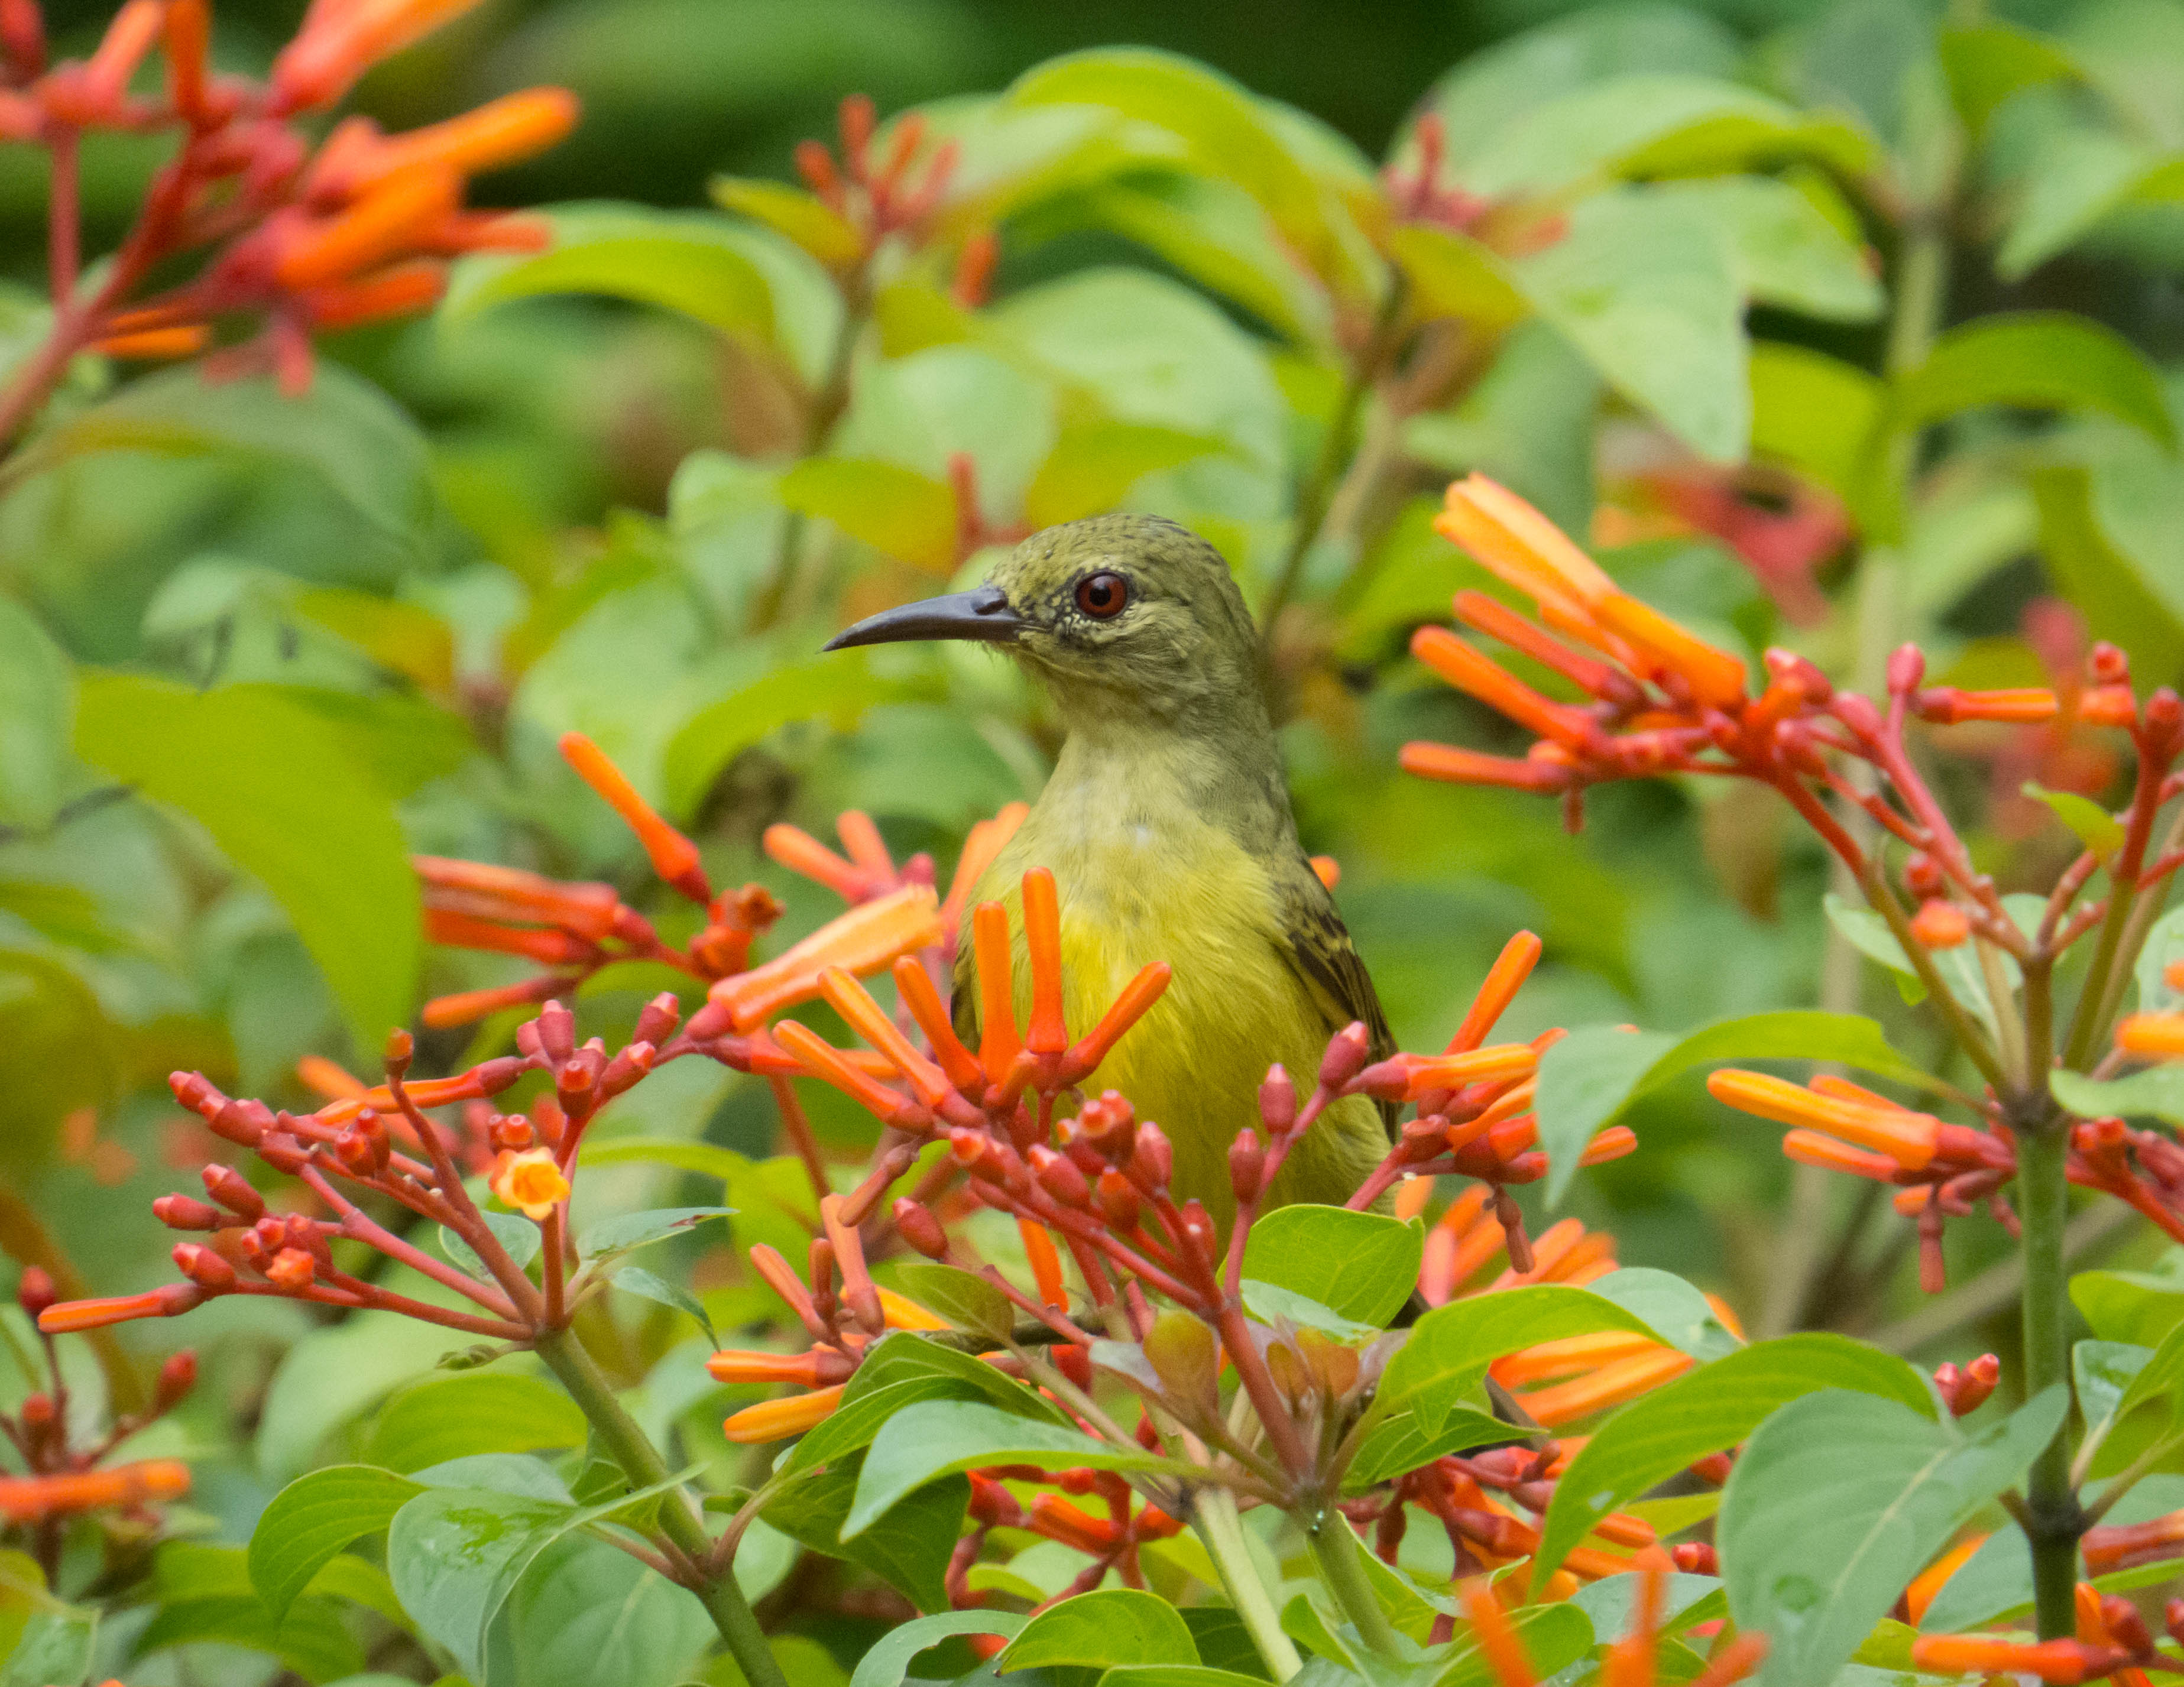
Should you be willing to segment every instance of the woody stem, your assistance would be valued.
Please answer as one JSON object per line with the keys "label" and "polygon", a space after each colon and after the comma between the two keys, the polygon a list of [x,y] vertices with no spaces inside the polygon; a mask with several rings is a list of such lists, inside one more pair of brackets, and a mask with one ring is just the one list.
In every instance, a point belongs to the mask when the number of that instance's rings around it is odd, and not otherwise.
{"label": "woody stem", "polygon": [[[750,1687],[787,1687],[786,1680],[733,1573],[733,1562],[716,1563],[701,1517],[685,1489],[678,1489],[661,1497],[658,1515],[660,1529],[690,1564],[706,1567],[701,1585],[694,1587]],[[533,1347],[583,1412],[602,1445],[634,1488],[644,1489],[668,1481],[672,1473],[657,1449],[619,1402],[605,1377],[571,1331],[562,1329],[539,1335]]]}
{"label": "woody stem", "polygon": [[[2036,1101],[2044,1115],[2017,1124],[2017,1205],[2021,1224],[2025,1277],[2021,1304],[2026,1397],[2069,1380],[2069,1306],[2064,1241],[2067,1212],[2066,1161],[2070,1122],[2042,1094]],[[2077,1570],[2077,1542],[2086,1523],[2070,1478],[2069,1449],[2060,1428],[2033,1464],[2026,1479],[2026,1528],[2031,1551],[2039,1634],[2042,1639],[2067,1638],[2075,1631],[2074,1592]]]}
{"label": "woody stem", "polygon": [[1301,1657],[1281,1627],[1278,1611],[1249,1554],[1234,1495],[1223,1487],[1209,1486],[1194,1491],[1191,1522],[1220,1574],[1234,1606],[1276,1681],[1287,1681],[1302,1668]]}

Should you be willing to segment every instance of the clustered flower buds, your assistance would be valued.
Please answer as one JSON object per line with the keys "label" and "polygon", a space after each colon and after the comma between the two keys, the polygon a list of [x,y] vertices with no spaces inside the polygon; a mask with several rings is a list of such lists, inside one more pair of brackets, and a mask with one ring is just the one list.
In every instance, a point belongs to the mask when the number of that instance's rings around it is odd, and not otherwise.
{"label": "clustered flower buds", "polygon": [[[208,0],[127,0],[88,59],[48,65],[36,0],[12,0],[0,49],[0,140],[40,144],[55,156],[54,331],[0,398],[0,439],[18,431],[75,354],[89,347],[120,359],[159,359],[192,356],[210,346],[221,319],[254,315],[263,326],[254,340],[216,354],[217,374],[270,366],[290,393],[309,382],[312,334],[428,309],[440,296],[449,257],[476,250],[538,250],[549,233],[538,219],[463,209],[467,179],[555,145],[576,123],[577,103],[564,89],[538,88],[512,95],[440,125],[390,137],[361,117],[338,125],[318,147],[294,120],[337,102],[368,68],[466,8],[472,0],[349,0],[314,7],[263,83],[212,71]],[[174,133],[174,153],[154,174],[137,221],[92,287],[79,290],[81,220],[75,163],[85,136],[100,132]],[[157,92],[132,92],[136,70],[157,48],[165,55],[166,77]],[[148,296],[141,291],[178,257],[201,258],[189,278]]]}

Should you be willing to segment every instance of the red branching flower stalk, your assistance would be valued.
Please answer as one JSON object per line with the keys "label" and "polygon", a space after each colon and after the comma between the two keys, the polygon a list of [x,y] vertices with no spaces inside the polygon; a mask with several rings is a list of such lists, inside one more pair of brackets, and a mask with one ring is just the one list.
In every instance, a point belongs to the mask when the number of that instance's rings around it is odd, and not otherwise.
{"label": "red branching flower stalk", "polygon": [[[553,146],[574,126],[577,103],[565,90],[543,87],[510,96],[447,122],[391,137],[360,117],[339,125],[317,148],[297,120],[337,102],[365,70],[465,8],[472,0],[343,0],[315,7],[263,83],[213,71],[208,0],[126,0],[89,60],[47,64],[37,0],[13,0],[0,48],[0,139],[42,147],[51,157],[48,249],[53,327],[0,395],[0,448],[12,443],[37,412],[75,354],[92,348],[119,359],[167,359],[204,351],[224,318],[255,319],[255,337],[216,354],[209,374],[270,368],[291,393],[309,383],[312,334],[421,310],[438,299],[449,257],[471,250],[538,250],[547,232],[536,219],[462,209],[466,180]],[[84,287],[78,162],[85,136],[102,132],[172,133],[177,148],[153,175],[137,219],[93,287]],[[155,92],[134,91],[136,70],[155,49],[165,58],[165,75]],[[192,267],[186,280],[144,290],[181,260]]]}

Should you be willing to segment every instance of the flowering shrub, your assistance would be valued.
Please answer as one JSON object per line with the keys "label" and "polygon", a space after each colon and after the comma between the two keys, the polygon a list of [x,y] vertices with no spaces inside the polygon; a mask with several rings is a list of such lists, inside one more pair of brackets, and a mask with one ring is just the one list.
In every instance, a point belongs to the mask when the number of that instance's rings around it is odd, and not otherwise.
{"label": "flowering shrub", "polygon": [[[794,153],[800,185],[725,175],[715,212],[599,201],[478,209],[474,178],[549,152],[579,102],[558,86],[471,108],[463,65],[578,87],[609,123],[584,164],[653,143],[612,123],[627,85],[671,103],[671,78],[623,74],[647,53],[696,51],[713,22],[557,44],[555,14],[493,32],[462,0],[317,0],[284,43],[195,1],[129,0],[81,40],[29,0],[0,0],[0,145],[36,167],[46,216],[45,287],[0,290],[0,1247],[22,1266],[0,1392],[0,1683],[460,1680],[894,1687],[1023,1671],[1123,1673],[1109,1687],[1234,1687],[1304,1676],[1420,1687],[1995,1678],[2128,1682],[2184,1672],[2184,617],[2171,604],[2177,434],[2158,336],[2115,301],[2166,259],[2159,222],[2183,97],[2143,11],[2094,6],[2057,35],[1855,1],[1754,47],[1698,13],[1583,13],[1481,52],[1420,97],[1377,163],[1312,117],[1150,50],[1097,50],[900,110],[827,88],[836,133]],[[1058,861],[988,883],[1056,749],[1056,722],[1014,677],[956,652],[816,648],[1053,522],[1144,509],[1186,522],[1228,558],[1264,630],[1284,746],[1313,859],[1373,968],[1403,1051],[1375,1059],[1365,1027],[1264,1077],[1212,1207],[1175,1187],[1173,1144],[1104,1073],[1190,955],[1149,966],[1079,1023],[1067,994]],[[1329,1109],[1363,1096],[1396,1119],[1379,1164],[1343,1208],[1269,1197]],[[2103,315],[1994,309],[2027,272]],[[892,9],[855,45],[884,59],[911,27]]]}

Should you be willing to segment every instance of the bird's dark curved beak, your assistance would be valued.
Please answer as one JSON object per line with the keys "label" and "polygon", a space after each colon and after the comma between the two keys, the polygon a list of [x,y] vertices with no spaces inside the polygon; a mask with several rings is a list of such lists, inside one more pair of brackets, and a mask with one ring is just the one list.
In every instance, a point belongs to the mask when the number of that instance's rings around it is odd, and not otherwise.
{"label": "bird's dark curved beak", "polygon": [[838,635],[822,648],[827,651],[892,642],[949,639],[1000,643],[1013,642],[1028,623],[1012,609],[1000,587],[989,583],[966,592],[944,594],[900,606],[861,620]]}

